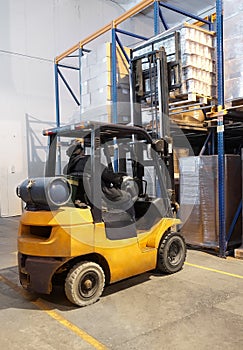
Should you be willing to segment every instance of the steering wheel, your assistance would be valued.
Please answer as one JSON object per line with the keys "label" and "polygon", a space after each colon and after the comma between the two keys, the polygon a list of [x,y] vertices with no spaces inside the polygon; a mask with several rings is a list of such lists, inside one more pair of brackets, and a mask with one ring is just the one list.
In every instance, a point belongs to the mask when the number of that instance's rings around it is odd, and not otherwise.
{"label": "steering wheel", "polygon": [[121,186],[121,190],[125,191],[126,192],[130,193],[132,201],[134,202],[138,199],[139,193],[139,189],[137,184],[134,178],[130,176],[123,176],[123,180]]}

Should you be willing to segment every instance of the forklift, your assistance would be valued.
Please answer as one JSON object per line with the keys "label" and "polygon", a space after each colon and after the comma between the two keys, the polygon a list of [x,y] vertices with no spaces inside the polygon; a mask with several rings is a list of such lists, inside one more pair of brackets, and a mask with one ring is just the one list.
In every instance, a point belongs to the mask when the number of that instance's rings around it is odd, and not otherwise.
{"label": "forklift", "polygon": [[[100,297],[106,285],[155,269],[161,273],[172,274],[182,269],[186,256],[186,246],[183,236],[175,230],[181,221],[175,217],[168,184],[170,177],[164,158],[165,143],[163,139],[153,139],[151,134],[141,127],[128,125],[94,122],[89,121],[44,130],[43,134],[49,138],[48,154],[45,171],[45,177],[26,179],[17,188],[17,194],[26,204],[20,220],[18,235],[18,256],[19,276],[21,284],[27,290],[47,294],[52,292],[53,286],[61,284],[64,288],[67,299],[72,303],[79,306],[86,306],[96,302]],[[88,160],[83,172],[67,174],[64,170],[69,159],[66,151],[77,138],[81,143]],[[110,199],[104,190],[102,182],[102,171],[107,168],[120,176],[121,182],[119,186],[120,193],[129,194],[130,201],[119,202]]]}

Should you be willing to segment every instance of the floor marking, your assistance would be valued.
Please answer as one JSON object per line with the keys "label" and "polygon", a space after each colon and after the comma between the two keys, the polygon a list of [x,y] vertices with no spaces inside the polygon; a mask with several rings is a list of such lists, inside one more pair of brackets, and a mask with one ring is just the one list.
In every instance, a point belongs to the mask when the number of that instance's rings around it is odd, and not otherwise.
{"label": "floor marking", "polygon": [[[46,313],[51,317],[57,321],[62,325],[80,337],[80,338],[88,343],[98,350],[107,350],[108,348],[84,331],[66,319],[58,313],[50,309],[47,304],[46,304],[42,301],[39,299],[35,301],[29,301],[33,304]],[[2,275],[0,273],[0,280],[26,299],[27,299],[26,295],[23,289]]]}
{"label": "floor marking", "polygon": [[242,279],[243,279],[243,276],[241,275],[229,273],[224,271],[211,268],[210,268],[203,266],[190,263],[186,262],[185,261],[185,265],[191,266],[194,267],[205,270],[221,274],[226,275],[237,278]]}

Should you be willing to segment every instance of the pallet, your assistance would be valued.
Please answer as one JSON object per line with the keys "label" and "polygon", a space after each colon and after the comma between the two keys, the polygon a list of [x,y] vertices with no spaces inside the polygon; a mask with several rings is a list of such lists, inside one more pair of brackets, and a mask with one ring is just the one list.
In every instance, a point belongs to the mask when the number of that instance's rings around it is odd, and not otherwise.
{"label": "pallet", "polygon": [[184,129],[182,130],[194,131],[207,132],[207,126],[206,128],[204,122],[202,123],[186,123],[182,121],[177,121],[171,120],[171,127],[175,126],[177,128]]}
{"label": "pallet", "polygon": [[226,110],[230,110],[243,111],[243,98],[238,98],[240,99],[237,99],[230,101],[225,102],[225,108]]}
{"label": "pallet", "polygon": [[[199,251],[213,255],[218,256],[220,256],[219,253],[220,250],[219,245],[210,247],[211,246],[203,243],[199,244],[186,243],[188,244],[186,244],[188,250],[195,250]],[[236,248],[227,248],[225,252],[225,257],[232,256],[234,256],[234,253]]]}
{"label": "pallet", "polygon": [[196,103],[206,105],[210,105],[214,104],[215,100],[215,99],[211,97],[198,94],[198,93],[191,92],[187,94],[182,94],[170,93],[169,102],[169,106],[173,108],[174,105],[174,107],[187,105],[193,102]]}

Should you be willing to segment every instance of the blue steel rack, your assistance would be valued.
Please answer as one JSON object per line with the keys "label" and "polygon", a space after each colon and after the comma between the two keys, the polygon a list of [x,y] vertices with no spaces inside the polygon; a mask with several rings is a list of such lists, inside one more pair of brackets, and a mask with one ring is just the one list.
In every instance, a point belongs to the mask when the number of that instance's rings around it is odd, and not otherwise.
{"label": "blue steel rack", "polygon": [[225,257],[227,241],[226,243],[225,214],[225,196],[224,159],[224,118],[222,113],[224,106],[224,67],[223,44],[223,0],[217,0],[216,5],[216,14],[217,36],[217,77],[218,99],[218,110],[219,114],[217,119],[218,151],[218,185],[219,217],[219,254],[221,257]]}
{"label": "blue steel rack", "polygon": [[[84,52],[89,52],[89,50],[84,49],[84,46],[103,34],[111,30],[112,52],[112,91],[113,113],[113,122],[117,122],[117,96],[116,73],[116,45],[118,44],[129,64],[130,59],[127,55],[117,34],[119,33],[133,37],[142,40],[146,40],[149,39],[141,35],[118,29],[118,25],[152,5],[154,14],[153,18],[154,22],[154,35],[158,35],[160,32],[160,20],[166,30],[168,27],[160,7],[163,7],[193,19],[209,26],[209,30],[212,30],[212,22],[208,20],[195,15],[184,10],[157,0],[145,0],[140,3],[110,23],[91,35],[60,55],[55,60],[55,67],[56,113],[56,117],[57,125],[60,125],[60,110],[59,87],[59,76],[66,87],[77,105],[81,106],[81,58]],[[76,97],[67,81],[62,73],[60,68],[67,68],[79,71],[80,83],[80,95],[79,99]],[[64,58],[77,57],[79,58],[79,67],[74,67],[69,65],[59,64]],[[76,52],[76,56],[72,54]]]}
{"label": "blue steel rack", "polygon": [[[147,8],[153,5],[154,19],[154,35],[160,34],[160,22],[166,31],[169,28],[163,15],[161,8],[165,8],[200,22],[209,26],[209,30],[213,30],[213,24],[211,20],[205,19],[164,2],[156,0],[144,0],[130,10],[126,12],[118,18],[75,45],[55,59],[55,81],[56,103],[56,123],[59,127],[61,123],[60,112],[59,83],[59,76],[67,88],[71,96],[77,105],[81,106],[82,87],[81,84],[81,58],[84,52],[90,52],[84,46],[103,34],[111,30],[112,48],[112,108],[113,122],[117,123],[117,93],[116,70],[116,49],[117,45],[120,47],[127,61],[130,62],[130,57],[128,57],[118,36],[118,33],[131,36],[143,40],[149,39],[142,36],[119,29],[118,26],[129,18],[137,14]],[[225,223],[225,199],[224,186],[225,182],[224,175],[224,72],[223,68],[224,64],[223,57],[223,0],[216,0],[216,18],[217,56],[217,78],[218,100],[218,112],[213,116],[217,117],[218,163],[218,173],[219,181],[218,185],[219,201],[219,257],[226,257],[227,240],[230,236],[230,231],[226,240]],[[77,70],[79,73],[79,99],[75,94],[61,71],[61,68]],[[78,57],[78,67],[60,63],[64,58]],[[214,136],[210,134],[206,141]],[[234,225],[235,217],[231,225]]]}

